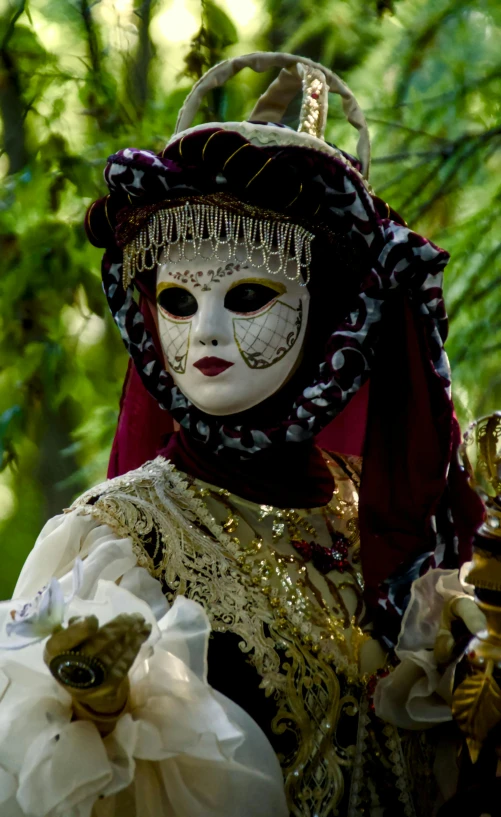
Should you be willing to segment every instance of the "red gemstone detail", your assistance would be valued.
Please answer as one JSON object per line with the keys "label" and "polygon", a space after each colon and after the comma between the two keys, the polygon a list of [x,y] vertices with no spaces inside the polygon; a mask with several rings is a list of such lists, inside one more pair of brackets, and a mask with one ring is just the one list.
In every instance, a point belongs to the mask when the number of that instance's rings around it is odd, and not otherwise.
{"label": "red gemstone detail", "polygon": [[312,557],[314,543],[310,542],[310,543],[303,540],[297,541],[292,541],[293,546],[305,561],[309,561]]}
{"label": "red gemstone detail", "polygon": [[348,552],[347,541],[345,537],[340,534],[333,538],[333,547],[324,547],[314,542],[308,542],[304,540],[300,540],[292,541],[293,546],[306,562],[312,560],[314,565],[318,571],[325,575],[333,570],[337,570],[342,573],[349,567],[349,563],[346,557]]}
{"label": "red gemstone detail", "polygon": [[340,562],[332,554],[331,549],[323,547],[315,543],[312,557],[313,563],[317,570],[323,574],[325,574],[339,567]]}

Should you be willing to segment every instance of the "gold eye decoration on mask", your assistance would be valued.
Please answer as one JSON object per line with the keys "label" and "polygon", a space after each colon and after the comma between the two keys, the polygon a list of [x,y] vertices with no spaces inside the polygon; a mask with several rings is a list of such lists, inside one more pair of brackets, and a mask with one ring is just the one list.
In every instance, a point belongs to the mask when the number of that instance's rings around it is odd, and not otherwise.
{"label": "gold eye decoration on mask", "polygon": [[169,315],[175,318],[184,319],[191,317],[197,312],[198,306],[197,300],[193,294],[183,287],[173,284],[163,283],[158,285],[156,296],[157,302],[160,308]]}
{"label": "gold eye decoration on mask", "polygon": [[286,292],[286,286],[280,282],[270,281],[267,279],[255,279],[253,278],[240,281],[236,281],[230,288],[226,294],[224,302],[225,308],[232,312],[239,314],[249,314],[258,312],[278,297]]}

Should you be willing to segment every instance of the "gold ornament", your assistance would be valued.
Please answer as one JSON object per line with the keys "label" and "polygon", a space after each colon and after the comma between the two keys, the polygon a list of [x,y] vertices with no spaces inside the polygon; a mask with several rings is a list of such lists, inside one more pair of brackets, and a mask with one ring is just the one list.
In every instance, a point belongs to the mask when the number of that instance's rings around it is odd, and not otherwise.
{"label": "gold ornament", "polygon": [[490,659],[486,664],[484,671],[478,671],[464,681],[456,690],[453,697],[452,708],[453,715],[462,731],[466,734],[466,740],[472,763],[476,763],[483,744],[490,732],[501,720],[501,691],[493,676],[494,662]]}
{"label": "gold ornament", "polygon": [[71,695],[74,716],[78,719],[93,721],[103,736],[113,731],[119,717],[126,711],[129,695],[129,684],[128,673],[142,645],[150,635],[151,627],[140,614],[120,614],[100,628],[97,618],[92,616],[71,621],[68,626],[54,633],[45,645],[44,660],[56,681]]}
{"label": "gold ornament", "polygon": [[[489,600],[496,600],[496,594],[501,594],[501,555],[498,551],[501,534],[501,412],[496,412],[472,423],[467,430],[459,453],[470,484],[484,503],[487,516],[477,532],[482,539],[474,549],[472,567],[466,579],[480,592],[477,604],[487,619],[487,629],[479,633],[469,643],[467,654],[469,676],[457,687],[452,702],[452,712],[459,726],[464,733],[472,762],[476,763],[483,745],[491,732],[501,721],[501,690],[494,675],[494,670],[501,671],[501,605],[487,603],[482,596],[482,591],[494,594]],[[492,543],[492,551],[489,547],[490,539]]]}
{"label": "gold ornament", "polygon": [[467,582],[479,589],[501,592],[501,554],[494,554],[479,547],[475,547],[473,555],[472,566],[466,578]]}
{"label": "gold ornament", "polygon": [[453,695],[452,708],[453,715],[464,734],[472,762],[476,763],[483,745],[489,734],[501,721],[501,690],[494,676],[494,669],[501,670],[501,608],[482,602],[476,602],[487,618],[487,628],[471,640],[467,653],[470,675],[458,686]]}
{"label": "gold ornament", "polygon": [[477,493],[484,503],[486,510],[486,518],[479,531],[480,535],[488,537],[501,537],[501,412],[498,411],[473,422],[465,432],[463,442],[459,449],[460,460],[468,475],[469,484]]}

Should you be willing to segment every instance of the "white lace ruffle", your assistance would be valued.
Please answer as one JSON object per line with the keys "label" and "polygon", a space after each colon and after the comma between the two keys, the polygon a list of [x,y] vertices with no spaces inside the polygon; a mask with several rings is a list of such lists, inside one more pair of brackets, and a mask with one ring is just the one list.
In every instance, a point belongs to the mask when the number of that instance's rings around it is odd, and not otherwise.
{"label": "white lace ruffle", "polygon": [[451,702],[455,669],[462,655],[452,661],[444,671],[439,669],[434,658],[433,650],[440,623],[441,613],[445,603],[452,598],[473,596],[473,588],[463,580],[471,566],[467,562],[460,571],[437,569],[431,570],[412,584],[411,598],[402,622],[402,626],[396,649],[396,654],[400,662],[394,671],[377,683],[374,701],[376,714],[384,720],[402,728],[415,729],[433,726],[452,719]]}

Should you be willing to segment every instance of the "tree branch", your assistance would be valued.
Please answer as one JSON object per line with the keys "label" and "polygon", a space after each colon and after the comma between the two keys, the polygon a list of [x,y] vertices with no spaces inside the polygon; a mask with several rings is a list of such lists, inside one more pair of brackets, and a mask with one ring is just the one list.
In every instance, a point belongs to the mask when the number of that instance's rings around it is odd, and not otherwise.
{"label": "tree branch", "polygon": [[398,122],[390,121],[365,115],[366,121],[405,131],[411,134],[425,136],[425,137],[438,142],[447,142],[446,137],[442,137],[437,135],[431,134],[421,130],[408,127]]}

